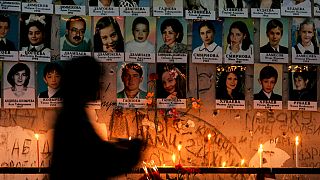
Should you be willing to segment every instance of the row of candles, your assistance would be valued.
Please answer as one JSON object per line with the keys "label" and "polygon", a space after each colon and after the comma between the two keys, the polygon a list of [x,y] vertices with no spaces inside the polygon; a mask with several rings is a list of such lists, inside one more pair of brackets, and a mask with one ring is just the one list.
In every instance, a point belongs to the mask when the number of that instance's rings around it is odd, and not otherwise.
{"label": "row of candles", "polygon": [[[295,160],[296,167],[299,167],[298,149],[299,141],[299,136],[296,136],[295,139],[295,148],[296,162]],[[264,154],[263,146],[261,143],[258,149],[259,159],[259,166],[260,168],[263,167],[263,152]],[[208,164],[209,168],[211,166],[210,162],[211,156],[211,141],[210,141],[212,136],[210,135],[212,134],[208,134],[208,160],[209,160]],[[178,145],[178,152],[179,154],[178,159],[178,163],[181,164],[181,152],[182,146],[180,142]],[[176,162],[176,156],[173,152],[172,156],[172,160],[174,165]],[[243,167],[244,165],[245,161],[243,158],[240,163],[240,167]],[[222,162],[222,167],[225,167],[226,163],[227,162]]]}
{"label": "row of candles", "polygon": [[[260,145],[258,150],[259,158],[259,167],[261,168],[263,165],[263,152],[264,152],[262,143]],[[295,145],[296,163],[296,167],[299,167],[298,154],[299,136],[296,136],[295,139]],[[208,157],[209,161],[208,165],[209,167],[211,166],[210,162],[211,156],[211,139],[212,135],[209,133],[207,137],[208,137]],[[37,141],[37,166],[40,167],[40,161],[39,142],[39,134],[35,134],[35,137]],[[178,145],[178,163],[181,164],[181,153],[182,145],[180,142]],[[174,165],[176,162],[176,157],[174,153],[172,155],[172,159]],[[246,160],[242,159],[240,164],[242,168]],[[223,162],[221,167],[225,167],[226,163],[227,162]],[[129,140],[131,140],[131,136],[130,135]]]}

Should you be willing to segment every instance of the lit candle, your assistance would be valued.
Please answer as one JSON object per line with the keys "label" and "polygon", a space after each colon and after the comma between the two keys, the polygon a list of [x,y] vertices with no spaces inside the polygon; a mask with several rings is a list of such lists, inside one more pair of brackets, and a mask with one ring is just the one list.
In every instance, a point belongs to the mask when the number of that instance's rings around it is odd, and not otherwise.
{"label": "lit candle", "polygon": [[127,139],[130,141],[131,140],[131,136]]}
{"label": "lit candle", "polygon": [[222,163],[222,167],[225,167],[226,166],[226,162],[225,161]]}
{"label": "lit candle", "polygon": [[259,155],[259,163],[260,161],[259,166],[261,169],[263,162],[263,147],[261,143],[258,151]]}
{"label": "lit candle", "polygon": [[181,150],[182,146],[179,142],[178,147],[179,156],[178,159],[180,165],[181,162]]}
{"label": "lit candle", "polygon": [[298,161],[298,150],[299,140],[299,136],[296,136],[295,140],[295,144],[296,158],[296,167],[298,167],[299,166]]}
{"label": "lit candle", "polygon": [[175,165],[176,157],[174,153],[173,152],[172,157],[173,165]]}
{"label": "lit candle", "polygon": [[208,137],[208,165],[210,168],[211,164],[210,165],[211,158],[211,146],[210,148],[211,144],[211,135],[209,132]]}
{"label": "lit candle", "polygon": [[245,162],[244,158],[243,160],[242,158],[240,166],[243,167]]}
{"label": "lit candle", "polygon": [[38,169],[40,167],[39,158],[39,135],[37,134],[35,134],[35,137],[37,141],[37,161]]}

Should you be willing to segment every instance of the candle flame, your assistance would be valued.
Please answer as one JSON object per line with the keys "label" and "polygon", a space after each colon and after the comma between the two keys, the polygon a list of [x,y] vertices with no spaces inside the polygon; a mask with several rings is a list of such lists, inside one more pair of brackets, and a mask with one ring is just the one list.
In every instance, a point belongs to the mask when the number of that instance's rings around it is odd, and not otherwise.
{"label": "candle flame", "polygon": [[211,134],[209,132],[208,137],[209,142],[211,138]]}
{"label": "candle flame", "polygon": [[131,135],[129,138],[129,142],[131,139]]}
{"label": "candle flame", "polygon": [[298,145],[299,143],[299,136],[296,136],[295,139],[295,144]]}
{"label": "candle flame", "polygon": [[176,158],[175,154],[172,154],[172,160],[174,164],[176,160]]}
{"label": "candle flame", "polygon": [[241,161],[241,166],[243,166],[245,162],[245,160],[243,158]]}
{"label": "candle flame", "polygon": [[226,162],[225,161],[222,163],[222,167],[225,167],[226,166]]}
{"label": "candle flame", "polygon": [[35,134],[34,137],[35,135],[36,140],[39,140],[39,134]]}
{"label": "candle flame", "polygon": [[262,153],[263,151],[263,145],[261,143],[259,147],[259,152]]}
{"label": "candle flame", "polygon": [[181,151],[182,145],[180,143],[178,146],[178,151]]}

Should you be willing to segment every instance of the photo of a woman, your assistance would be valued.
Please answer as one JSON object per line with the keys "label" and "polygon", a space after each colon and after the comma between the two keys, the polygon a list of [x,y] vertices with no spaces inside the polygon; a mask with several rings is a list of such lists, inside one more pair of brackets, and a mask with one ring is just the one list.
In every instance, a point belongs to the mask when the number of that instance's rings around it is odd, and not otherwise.
{"label": "photo of a woman", "polygon": [[183,43],[182,42],[183,39],[185,34],[184,29],[182,24],[178,19],[174,18],[168,18],[163,21],[160,26],[160,30],[163,42],[157,44],[161,44],[163,43],[165,44],[161,45],[158,51],[160,53],[187,53],[187,45]]}
{"label": "photo of a woman", "polygon": [[231,100],[244,100],[245,98],[243,91],[244,81],[244,72],[239,70],[240,68],[231,69],[218,67],[217,69],[220,69],[221,71],[217,73],[217,84],[216,99]]}
{"label": "photo of a woman", "polygon": [[[21,33],[20,33],[22,36],[20,40],[21,44],[21,51],[26,51],[39,52],[50,53],[50,38],[51,22],[47,16],[43,15],[39,16],[41,15],[30,14],[28,18],[28,16],[22,16],[21,29]],[[49,26],[46,25],[49,23]],[[25,19],[22,18],[27,18]],[[26,34],[25,36],[23,35]]]}
{"label": "photo of a woman", "polygon": [[124,52],[124,39],[119,25],[117,21],[117,17],[113,17],[107,16],[100,19],[99,19],[95,26],[94,43],[94,52]]}
{"label": "photo of a woman", "polygon": [[186,97],[186,74],[185,76],[186,68],[186,64],[172,64],[160,63],[158,64],[157,65],[157,71],[159,74],[159,78],[157,81],[157,98],[169,99],[173,100],[178,99],[185,99]]}
{"label": "photo of a woman", "polygon": [[227,36],[227,41],[226,54],[237,55],[252,55],[253,53],[253,46],[249,31],[247,25],[242,21],[236,21],[232,23],[229,29],[229,32]]}
{"label": "photo of a woman", "polygon": [[[219,45],[215,42],[216,33],[216,29],[212,21],[204,21],[200,23],[197,29],[198,29],[198,33],[202,42],[202,44],[194,49],[193,52],[194,53],[208,53],[219,54],[221,58],[222,52],[221,44],[221,38]],[[196,40],[192,41],[195,42],[196,42]]]}
{"label": "photo of a woman", "polygon": [[7,81],[11,87],[5,88],[4,89],[4,97],[7,99],[29,99],[35,96],[35,89],[32,87],[28,87],[31,75],[31,71],[27,64],[23,63],[17,63],[12,66],[7,74]]}

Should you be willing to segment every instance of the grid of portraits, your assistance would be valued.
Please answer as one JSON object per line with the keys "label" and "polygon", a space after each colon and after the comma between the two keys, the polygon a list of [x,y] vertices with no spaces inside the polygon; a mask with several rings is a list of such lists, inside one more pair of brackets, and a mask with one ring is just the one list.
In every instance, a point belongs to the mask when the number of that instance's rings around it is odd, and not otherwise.
{"label": "grid of portraits", "polygon": [[[320,22],[316,16],[320,16],[319,2],[307,0],[298,1],[286,0],[282,2],[273,0],[251,1],[253,2],[229,0],[220,1],[208,0],[204,1],[176,0],[165,1],[161,0],[148,1],[144,0],[56,0],[41,0],[39,1],[0,1],[0,52],[2,83],[2,104],[4,108],[60,107],[62,102],[59,86],[62,75],[63,64],[72,58],[82,56],[94,56],[100,63],[117,63],[117,84],[116,93],[117,105],[126,108],[146,108],[151,99],[156,99],[157,108],[186,108],[187,102],[188,66],[199,63],[206,64],[215,64],[215,86],[216,108],[227,109],[245,109],[247,99],[245,89],[246,68],[251,65],[254,69],[253,92],[253,104],[255,109],[282,109],[282,82],[284,70],[289,72],[289,82],[288,109],[317,111],[317,64],[320,64],[319,46]],[[157,76],[155,88],[151,91],[149,85],[150,81],[148,69],[150,63],[156,67]],[[93,102],[93,106],[99,106],[99,102]],[[258,53],[259,59],[254,59]]]}

